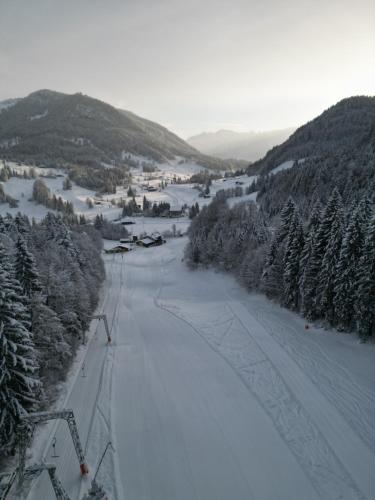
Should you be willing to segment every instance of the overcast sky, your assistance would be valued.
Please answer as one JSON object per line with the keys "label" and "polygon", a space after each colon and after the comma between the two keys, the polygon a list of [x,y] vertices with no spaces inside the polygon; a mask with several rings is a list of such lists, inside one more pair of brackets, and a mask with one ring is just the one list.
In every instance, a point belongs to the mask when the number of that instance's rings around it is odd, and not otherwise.
{"label": "overcast sky", "polygon": [[343,97],[360,94],[375,95],[375,0],[0,0],[0,99],[24,96],[33,91],[45,88],[71,93],[80,91],[158,122],[184,137],[206,130],[210,131],[225,128],[241,131],[274,129],[303,124]]}

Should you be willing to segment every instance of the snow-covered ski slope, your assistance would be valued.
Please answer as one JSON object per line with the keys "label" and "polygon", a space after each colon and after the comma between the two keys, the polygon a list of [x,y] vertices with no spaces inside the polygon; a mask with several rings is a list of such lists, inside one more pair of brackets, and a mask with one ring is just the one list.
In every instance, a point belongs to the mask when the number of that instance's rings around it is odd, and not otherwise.
{"label": "snow-covered ski slope", "polygon": [[[138,500],[339,500],[372,500],[375,496],[375,345],[360,345],[355,337],[311,328],[305,331],[303,319],[257,295],[249,295],[229,276],[211,271],[189,271],[181,261],[186,238],[177,238],[160,247],[136,250],[123,256],[106,256],[107,279],[99,312],[107,313],[114,343],[107,347],[103,325],[94,322],[85,358],[84,377],[79,367],[64,406],[74,410],[86,452],[91,475],[107,442],[111,441],[115,449],[108,454],[98,475],[111,499]],[[44,429],[44,438],[56,436],[59,459],[52,459],[51,440],[44,450],[44,459],[57,462],[57,473],[72,499],[78,499],[86,489],[90,478],[82,478],[65,423]],[[28,494],[28,500],[53,499],[53,494],[47,478],[41,477]],[[35,452],[32,461],[41,458]]]}

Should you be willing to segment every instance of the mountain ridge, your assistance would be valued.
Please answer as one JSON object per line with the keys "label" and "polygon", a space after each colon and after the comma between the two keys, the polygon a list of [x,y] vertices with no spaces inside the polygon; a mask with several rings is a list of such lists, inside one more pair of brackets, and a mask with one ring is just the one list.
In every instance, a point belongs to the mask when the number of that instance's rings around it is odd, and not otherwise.
{"label": "mountain ridge", "polygon": [[[291,196],[298,205],[305,218],[310,214],[317,200],[324,203],[328,201],[333,189],[337,188],[345,205],[349,206],[364,198],[375,204],[375,96],[356,96],[347,98],[332,106],[317,117],[298,129],[285,143],[270,150],[263,159],[248,166],[247,172],[250,176],[255,173],[259,174],[252,190],[258,192],[257,201],[263,210],[272,216],[277,215]],[[289,161],[288,168],[278,170],[277,168]]]}
{"label": "mountain ridge", "polygon": [[0,157],[18,161],[30,161],[40,164],[64,166],[71,163],[91,165],[99,165],[103,163],[115,163],[119,165],[124,164],[124,153],[136,155],[152,161],[160,162],[180,156],[186,158],[195,160],[204,167],[223,169],[230,168],[222,160],[209,157],[199,152],[165,127],[125,110],[118,109],[104,102],[81,93],[67,94],[46,89],[33,92],[0,111]]}
{"label": "mountain ridge", "polygon": [[249,173],[256,172],[266,174],[285,161],[317,158],[327,156],[348,154],[367,145],[369,140],[375,135],[375,96],[354,96],[346,98],[331,106],[321,114],[300,127],[283,143],[273,148],[261,159],[249,166]]}

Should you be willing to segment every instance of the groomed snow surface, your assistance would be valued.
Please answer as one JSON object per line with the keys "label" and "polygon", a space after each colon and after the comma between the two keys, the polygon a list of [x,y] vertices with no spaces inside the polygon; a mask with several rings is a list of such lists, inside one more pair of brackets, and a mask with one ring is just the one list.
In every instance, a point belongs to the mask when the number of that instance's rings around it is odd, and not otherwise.
{"label": "groomed snow surface", "polygon": [[[107,346],[103,324],[93,320],[83,370],[78,366],[64,405],[74,410],[90,470],[89,478],[80,477],[78,464],[65,422],[46,425],[40,437],[48,442],[41,457],[35,450],[30,462],[39,461],[42,457],[57,464],[57,474],[72,499],[79,499],[87,488],[106,443],[110,440],[115,448],[106,455],[97,478],[105,487],[109,498],[121,500],[372,500],[375,496],[375,345],[360,345],[355,337],[312,328],[306,330],[300,317],[240,288],[230,276],[205,270],[189,271],[181,260],[186,238],[175,238],[163,246],[148,249],[138,248],[128,254],[105,256],[107,275],[102,302],[97,312],[107,313],[113,342]],[[48,478],[43,475],[33,486],[27,498],[33,500],[54,498]],[[55,435],[58,458],[52,458],[51,440]]]}

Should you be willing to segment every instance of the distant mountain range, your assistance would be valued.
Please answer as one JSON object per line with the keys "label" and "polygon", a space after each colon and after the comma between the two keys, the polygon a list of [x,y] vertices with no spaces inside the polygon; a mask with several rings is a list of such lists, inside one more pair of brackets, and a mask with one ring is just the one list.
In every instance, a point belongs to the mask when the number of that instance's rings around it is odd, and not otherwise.
{"label": "distant mountain range", "polygon": [[48,90],[40,90],[22,98],[0,102],[0,156],[9,160],[33,162],[48,166],[62,166],[71,164],[92,165],[97,166],[103,163],[115,163],[119,165],[126,163],[126,156],[137,155],[157,162],[161,162],[179,156],[194,160],[202,166],[220,169],[229,169],[229,164],[222,161],[205,155],[195,149],[179,137],[157,123],[144,119],[128,111],[118,109],[101,101],[79,93],[70,95]]}
{"label": "distant mountain range", "polygon": [[190,145],[203,153],[225,159],[232,158],[250,161],[256,161],[263,157],[269,149],[285,141],[295,130],[295,128],[289,128],[285,129],[263,132],[245,132],[241,133],[228,130],[220,130],[216,132],[206,132],[190,137],[187,141]]}

